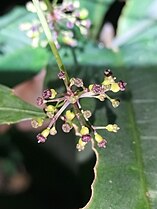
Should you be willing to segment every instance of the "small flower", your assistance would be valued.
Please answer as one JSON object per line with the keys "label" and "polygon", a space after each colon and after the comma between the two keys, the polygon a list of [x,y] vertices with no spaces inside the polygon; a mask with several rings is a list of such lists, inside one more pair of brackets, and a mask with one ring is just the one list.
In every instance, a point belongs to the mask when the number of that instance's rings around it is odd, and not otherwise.
{"label": "small flower", "polygon": [[98,84],[94,84],[92,87],[91,91],[95,93],[96,94],[100,94],[104,92],[104,87],[103,86]]}
{"label": "small flower", "polygon": [[44,99],[49,99],[51,96],[51,90],[49,89],[47,89],[43,91],[42,95]]}
{"label": "small flower", "polygon": [[45,109],[45,111],[49,112],[54,113],[56,109],[56,107],[52,105],[48,105]]}
{"label": "small flower", "polygon": [[111,99],[112,106],[115,108],[119,106],[120,102],[119,99]]}
{"label": "small flower", "polygon": [[88,10],[84,8],[82,9],[81,9],[79,13],[76,15],[81,19],[86,19],[88,16]]}
{"label": "small flower", "polygon": [[125,90],[125,86],[128,84],[122,81],[119,81],[118,84],[120,88],[121,91],[124,91]]}
{"label": "small flower", "polygon": [[107,77],[109,77],[113,75],[112,71],[109,69],[108,69],[104,71],[104,75]]}
{"label": "small flower", "polygon": [[61,71],[58,73],[58,78],[61,79],[65,80],[65,72]]}
{"label": "small flower", "polygon": [[38,143],[44,143],[47,139],[48,134],[49,136],[50,130],[49,128],[48,128],[44,130],[43,129],[42,133],[38,134],[37,137]]}
{"label": "small flower", "polygon": [[68,110],[67,112],[66,110],[66,119],[70,121],[74,119],[75,115],[72,111]]}
{"label": "small flower", "polygon": [[81,136],[82,135],[86,135],[89,134],[89,128],[88,128],[84,126],[83,125],[80,131]]}
{"label": "small flower", "polygon": [[82,135],[82,140],[83,142],[87,142],[91,141],[91,135],[89,134],[84,134],[86,135]]}
{"label": "small flower", "polygon": [[43,118],[36,118],[38,119],[33,119],[31,122],[31,124],[33,128],[37,128],[43,125],[43,120],[44,122]]}
{"label": "small flower", "polygon": [[96,97],[96,98],[100,100],[100,101],[104,101],[106,97],[106,95],[105,94],[101,94]]}
{"label": "small flower", "polygon": [[75,85],[77,87],[83,87],[83,83],[82,79],[78,78],[71,78],[70,81],[70,86]]}
{"label": "small flower", "polygon": [[94,132],[95,138],[95,139],[97,142],[98,147],[104,147],[105,149],[107,142],[104,138],[103,140],[103,137],[96,132],[95,134]]}
{"label": "small flower", "polygon": [[107,141],[104,139],[96,145],[98,145],[98,147],[102,148],[106,148]]}
{"label": "small flower", "polygon": [[43,98],[39,97],[38,97],[36,102],[38,106],[41,106],[43,103]]}
{"label": "small flower", "polygon": [[62,130],[66,133],[69,133],[72,128],[68,123],[64,123],[62,126]]}
{"label": "small flower", "polygon": [[111,86],[110,90],[113,92],[115,92],[115,93],[119,91],[120,89],[120,87],[118,83],[112,83]]}
{"label": "small flower", "polygon": [[38,143],[43,143],[48,139],[43,136],[44,135],[39,134],[37,136]]}
{"label": "small flower", "polygon": [[113,124],[109,124],[104,128],[110,132],[117,132],[120,128],[116,125],[118,124],[115,124],[111,125]]}
{"label": "small flower", "polygon": [[81,111],[85,119],[88,121],[88,120],[91,116],[92,115],[91,111],[88,110],[84,111],[83,110]]}
{"label": "small flower", "polygon": [[51,99],[55,98],[55,97],[57,93],[54,89],[47,89],[45,90],[44,90],[42,95],[44,99]]}
{"label": "small flower", "polygon": [[80,138],[77,145],[76,144],[76,149],[77,147],[78,151],[80,151],[84,150],[85,146],[87,143],[82,141],[82,139]]}
{"label": "small flower", "polygon": [[66,24],[66,25],[68,29],[72,29],[74,27],[74,23],[70,21],[69,20]]}
{"label": "small flower", "polygon": [[50,130],[50,135],[56,135],[57,133],[57,131],[54,125]]}

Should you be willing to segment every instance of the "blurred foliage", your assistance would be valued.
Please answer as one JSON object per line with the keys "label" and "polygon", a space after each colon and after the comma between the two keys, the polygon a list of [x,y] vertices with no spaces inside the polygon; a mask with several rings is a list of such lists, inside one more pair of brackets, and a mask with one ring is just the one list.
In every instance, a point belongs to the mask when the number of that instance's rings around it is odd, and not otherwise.
{"label": "blurred foliage", "polygon": [[31,105],[23,101],[16,96],[15,96],[13,91],[10,89],[2,85],[0,85],[0,95],[1,99],[0,106],[0,124],[9,124],[16,123],[23,120],[27,120],[33,118],[40,117],[44,117],[45,115],[42,110]]}

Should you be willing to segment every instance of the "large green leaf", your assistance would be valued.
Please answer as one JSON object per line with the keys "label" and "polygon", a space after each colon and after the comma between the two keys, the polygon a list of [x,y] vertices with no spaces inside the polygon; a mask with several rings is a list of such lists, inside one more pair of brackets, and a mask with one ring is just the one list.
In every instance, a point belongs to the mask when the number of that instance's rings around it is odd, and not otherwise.
{"label": "large green leaf", "polygon": [[119,46],[125,45],[129,48],[131,44],[136,44],[138,48],[142,47],[141,46],[141,45],[138,47],[138,44],[141,44],[149,50],[151,51],[151,50],[156,43],[157,26],[156,25],[157,16],[156,13],[157,5],[157,1],[155,0],[150,2],[149,0],[144,0],[141,4],[137,4],[136,0],[127,1],[127,2],[125,6],[118,22],[117,36],[115,40],[114,39],[114,44],[118,45]]}
{"label": "large green leaf", "polygon": [[0,85],[0,99],[1,97],[0,106],[0,124],[7,124],[16,123],[23,120],[27,120],[33,118],[40,117],[44,117],[45,114],[44,114],[42,110],[25,102],[16,96],[14,94],[12,90],[2,85]]}
{"label": "large green leaf", "polygon": [[97,111],[96,116],[95,124],[104,124],[109,120],[118,124],[121,128],[117,134],[106,134],[102,133],[108,141],[108,145],[106,150],[97,148],[99,156],[96,174],[96,179],[94,185],[94,194],[90,204],[85,208],[92,209],[156,209],[157,201],[157,165],[156,160],[157,154],[157,131],[156,127],[157,113],[156,107],[157,99],[156,88],[157,90],[157,71],[153,69],[136,69],[132,70],[128,70],[124,71],[120,70],[116,73],[117,77],[124,79],[128,82],[127,91],[121,94],[121,106],[114,110],[110,109],[110,117],[106,119],[102,113],[106,113],[103,106]]}

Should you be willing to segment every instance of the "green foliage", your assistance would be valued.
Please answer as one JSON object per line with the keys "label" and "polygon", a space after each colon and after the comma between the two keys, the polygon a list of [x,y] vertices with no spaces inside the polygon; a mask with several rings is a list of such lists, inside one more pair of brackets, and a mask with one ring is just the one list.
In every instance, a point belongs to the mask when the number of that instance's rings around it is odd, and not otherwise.
{"label": "green foliage", "polygon": [[12,70],[17,71],[23,69],[27,70],[36,71],[40,69],[47,64],[49,56],[48,52],[44,49],[40,48],[34,49],[31,46],[31,41],[26,35],[26,34],[19,29],[21,23],[28,22],[35,16],[30,13],[29,13],[22,7],[18,7],[16,8],[15,8],[9,13],[4,16],[0,19],[0,43],[1,47],[0,64],[0,71],[7,70]]}
{"label": "green foliage", "polygon": [[114,43],[120,47],[120,51],[122,52],[122,56],[124,60],[125,65],[128,66],[132,65],[137,66],[148,66],[157,65],[157,62],[155,57],[157,40],[156,41],[157,31],[156,19],[157,17],[156,12],[157,6],[157,2],[156,0],[152,1],[147,0],[143,1],[138,4],[136,0],[131,0],[133,1],[127,1],[125,6],[123,10],[118,23],[117,36],[113,42]]}
{"label": "green foliage", "polygon": [[92,23],[91,36],[92,38],[96,38],[98,35],[98,34],[100,31],[101,26],[102,26],[105,14],[107,11],[110,5],[113,1],[114,0],[96,0],[98,1],[93,0],[87,1],[89,0],[81,0],[79,1],[82,8],[87,8],[89,12],[89,18],[91,19]]}
{"label": "green foliage", "polygon": [[[135,70],[117,71],[116,76],[121,77],[128,82],[127,91],[121,94],[121,104],[114,112],[111,106],[109,108],[112,114],[106,119],[113,122],[116,118],[116,122],[121,128],[117,134],[107,134],[103,136],[109,141],[106,150],[101,149],[97,149],[99,156],[99,162],[97,168],[97,178],[94,187],[94,195],[90,205],[86,208],[93,209],[110,209],[108,208],[117,209],[155,209],[157,202],[156,196],[157,188],[157,179],[156,175],[157,167],[156,161],[157,145],[157,135],[156,122],[157,114],[156,107],[157,95],[155,92],[157,88],[157,71],[153,69],[133,69]],[[105,112],[105,108],[103,107],[97,111],[95,123],[100,124],[104,123],[105,120],[102,112]]]}
{"label": "green foliage", "polygon": [[16,96],[14,94],[12,90],[2,85],[0,85],[0,96],[1,100],[0,105],[0,124],[7,124],[16,123],[20,121],[38,117],[44,117],[45,113],[44,115],[43,111],[23,101]]}

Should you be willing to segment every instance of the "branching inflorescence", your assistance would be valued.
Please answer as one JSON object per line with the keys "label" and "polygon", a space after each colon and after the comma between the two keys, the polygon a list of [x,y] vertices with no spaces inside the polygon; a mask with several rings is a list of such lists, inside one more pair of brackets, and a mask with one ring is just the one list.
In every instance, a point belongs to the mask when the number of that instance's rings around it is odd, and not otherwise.
{"label": "branching inflorescence", "polygon": [[[40,1],[40,7],[42,11],[45,16],[50,29],[52,33],[52,37],[54,42],[58,49],[62,45],[68,46],[71,47],[79,47],[79,41],[78,37],[80,38],[86,37],[88,33],[89,29],[91,25],[91,21],[88,18],[88,10],[84,8],[80,9],[79,1],[71,2],[63,1],[63,3],[59,5],[57,4],[51,5],[48,7],[44,1]],[[46,47],[48,44],[48,42],[44,35],[44,32],[42,26],[40,22],[37,18],[34,18],[32,22],[26,22],[20,25],[20,29],[24,31],[26,31],[27,36],[32,40],[32,46],[35,47],[41,46],[42,47]],[[26,4],[26,8],[29,12],[36,13],[36,9],[31,1]]]}
{"label": "branching inflorescence", "polygon": [[[98,147],[106,147],[107,142],[98,132],[102,129],[106,130],[110,132],[117,132],[120,128],[115,124],[110,124],[102,126],[97,126],[91,125],[89,119],[92,114],[89,110],[85,110],[82,108],[80,100],[88,98],[94,98],[99,100],[102,102],[107,99],[109,100],[114,108],[118,107],[120,103],[118,99],[112,99],[108,94],[110,91],[115,93],[119,91],[124,91],[125,89],[126,83],[122,81],[116,82],[116,78],[115,78],[110,70],[105,70],[104,74],[104,78],[101,84],[90,84],[87,88],[84,84],[83,80],[79,78],[70,78],[67,72],[60,56],[57,48],[52,37],[54,35],[50,29],[49,23],[44,14],[41,8],[39,0],[32,0],[36,9],[40,22],[58,66],[59,69],[58,78],[59,79],[63,80],[65,87],[66,91],[60,95],[55,89],[47,89],[43,91],[42,96],[37,98],[37,104],[44,107],[45,114],[49,121],[49,125],[42,132],[37,135],[37,139],[38,143],[44,143],[47,139],[49,135],[53,135],[57,134],[56,125],[59,118],[63,121],[62,130],[66,133],[70,132],[73,128],[75,134],[78,138],[77,147],[78,151],[84,150],[86,144],[92,140],[92,141],[97,143]],[[32,121],[32,127],[36,128],[43,125],[44,118],[39,118]],[[51,5],[52,4],[48,3],[50,6],[49,10],[51,10]],[[45,0],[45,2],[50,2],[47,0]]]}
{"label": "branching inflorescence", "polygon": [[[81,78],[71,78],[68,85],[66,87],[66,92],[61,95],[57,94],[56,89],[47,89],[43,91],[42,97],[37,97],[37,104],[40,106],[44,104],[45,105],[44,110],[47,117],[50,121],[46,129],[41,132],[37,136],[38,143],[44,143],[49,135],[55,135],[57,132],[56,127],[56,123],[59,118],[63,121],[62,130],[66,133],[70,132],[73,129],[77,137],[79,137],[77,145],[78,152],[84,150],[86,144],[93,139],[97,142],[98,147],[106,147],[107,142],[98,132],[98,130],[105,129],[110,132],[117,132],[120,128],[115,124],[109,124],[105,126],[97,126],[91,125],[89,119],[92,114],[89,110],[83,110],[80,103],[80,99],[90,98],[94,98],[99,100],[102,102],[107,99],[109,100],[114,108],[118,107],[120,103],[118,99],[113,99],[108,96],[107,92],[111,91],[115,93],[119,91],[124,91],[126,84],[122,81],[116,82],[116,78],[112,74],[111,70],[106,70],[104,73],[104,81],[100,84],[92,84],[87,87],[86,88]],[[32,126],[36,128],[42,125],[44,120],[40,118],[36,120],[32,120]],[[60,71],[57,78],[64,80],[66,79],[64,71]]]}

